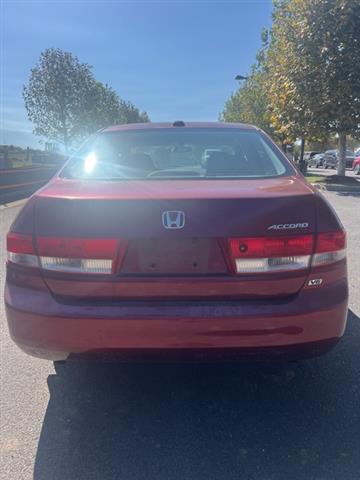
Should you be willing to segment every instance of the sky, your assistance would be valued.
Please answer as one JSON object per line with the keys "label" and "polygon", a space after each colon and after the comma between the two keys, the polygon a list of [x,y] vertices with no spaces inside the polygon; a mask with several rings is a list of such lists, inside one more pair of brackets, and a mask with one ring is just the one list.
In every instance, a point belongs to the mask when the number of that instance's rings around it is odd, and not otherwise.
{"label": "sky", "polygon": [[271,24],[272,0],[225,0],[221,1],[201,0],[159,0],[155,1],[89,0],[0,0],[0,38],[1,42],[0,59],[0,144],[5,143],[23,146],[39,147],[39,138],[32,135],[32,125],[27,119],[22,96],[22,88],[29,78],[30,70],[37,62],[41,51],[49,47],[56,47],[74,53],[80,60],[93,66],[93,73],[97,79],[111,86],[123,99],[131,101],[141,110],[146,110],[152,121],[171,121],[179,119],[186,121],[216,121],[225,101],[239,85],[234,79],[236,74],[246,75],[254,62],[256,53],[261,44],[261,30]]}

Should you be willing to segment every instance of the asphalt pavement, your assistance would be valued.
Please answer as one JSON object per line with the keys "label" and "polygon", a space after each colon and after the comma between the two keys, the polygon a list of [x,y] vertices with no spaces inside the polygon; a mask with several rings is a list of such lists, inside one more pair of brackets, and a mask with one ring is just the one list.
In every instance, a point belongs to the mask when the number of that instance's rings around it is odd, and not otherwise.
{"label": "asphalt pavement", "polygon": [[[0,394],[1,431],[0,444],[1,461],[0,478],[5,480],[163,480],[253,480],[357,480],[360,476],[360,202],[360,196],[329,192],[325,194],[336,210],[348,231],[348,249],[350,284],[350,303],[346,334],[336,349],[325,356],[295,364],[167,364],[157,365],[81,364],[72,368],[64,367],[55,372],[52,363],[25,356],[9,339],[2,302],[0,306],[1,373]],[[5,271],[5,234],[20,207],[0,208],[0,287],[2,293]]]}

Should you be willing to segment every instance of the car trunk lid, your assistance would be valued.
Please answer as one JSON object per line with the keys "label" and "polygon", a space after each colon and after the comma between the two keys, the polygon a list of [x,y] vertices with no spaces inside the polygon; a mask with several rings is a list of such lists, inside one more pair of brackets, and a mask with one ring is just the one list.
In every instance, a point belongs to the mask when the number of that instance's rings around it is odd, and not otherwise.
{"label": "car trunk lid", "polygon": [[[279,237],[285,235],[313,235],[316,229],[315,204],[312,188],[299,176],[249,180],[165,180],[107,182],[55,179],[37,194],[35,213],[35,237],[62,239],[114,239],[119,242],[122,253],[109,275],[48,270],[43,270],[43,277],[53,294],[63,298],[84,298],[88,301],[96,301],[100,299],[117,300],[147,298],[168,299],[205,298],[246,298],[281,297],[297,294],[308,276],[308,269],[238,275],[233,271],[227,243],[229,238]],[[178,227],[175,212],[180,212],[181,220]],[[170,215],[170,229],[165,215]],[[52,256],[47,249],[46,257]]]}

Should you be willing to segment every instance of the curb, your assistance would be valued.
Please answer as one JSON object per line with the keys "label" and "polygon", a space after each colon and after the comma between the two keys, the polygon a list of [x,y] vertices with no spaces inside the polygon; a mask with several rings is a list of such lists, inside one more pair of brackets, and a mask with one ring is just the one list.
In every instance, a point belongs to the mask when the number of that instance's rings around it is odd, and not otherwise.
{"label": "curb", "polygon": [[26,203],[27,199],[21,199],[23,200],[18,200],[13,202],[1,204],[0,207],[0,211],[3,210],[10,208],[13,208],[21,206]]}
{"label": "curb", "polygon": [[327,185],[320,183],[313,183],[312,185],[316,188],[322,191],[340,192],[343,193],[356,193],[360,194],[360,184],[359,187],[354,187],[348,186],[350,187],[339,185],[340,186],[332,185]]}

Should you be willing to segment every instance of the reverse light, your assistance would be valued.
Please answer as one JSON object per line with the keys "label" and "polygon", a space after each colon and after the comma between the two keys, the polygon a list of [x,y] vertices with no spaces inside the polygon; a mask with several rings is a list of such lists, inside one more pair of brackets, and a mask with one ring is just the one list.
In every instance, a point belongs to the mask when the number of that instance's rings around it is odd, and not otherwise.
{"label": "reverse light", "polygon": [[304,269],[309,267],[310,255],[303,256],[299,256],[279,257],[272,258],[254,259],[236,259],[235,263],[237,273],[247,273],[270,272],[280,271],[287,270],[291,270]]}
{"label": "reverse light", "polygon": [[41,267],[46,270],[49,270],[61,272],[84,273],[106,274],[110,274],[112,271],[112,260],[102,259],[75,259],[71,258],[51,257],[45,257],[41,256],[40,261]]}

